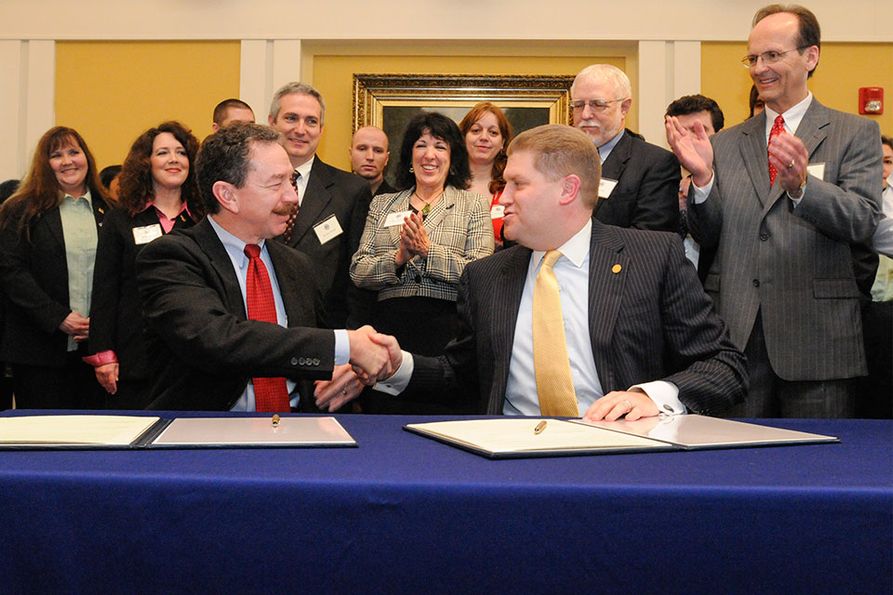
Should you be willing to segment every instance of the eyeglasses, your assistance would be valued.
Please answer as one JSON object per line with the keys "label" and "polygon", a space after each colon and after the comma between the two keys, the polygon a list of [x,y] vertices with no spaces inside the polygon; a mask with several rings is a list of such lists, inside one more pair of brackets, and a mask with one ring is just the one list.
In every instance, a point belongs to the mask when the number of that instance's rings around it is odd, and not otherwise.
{"label": "eyeglasses", "polygon": [[612,103],[625,101],[628,98],[618,98],[620,99],[606,100],[601,99],[583,100],[577,100],[570,103],[571,106],[574,111],[583,111],[587,105],[591,111],[598,112],[603,112],[607,110]]}
{"label": "eyeglasses", "polygon": [[742,58],[741,62],[745,68],[750,68],[755,67],[760,59],[763,61],[764,65],[774,64],[780,61],[784,55],[794,51],[800,51],[810,46],[801,46],[788,50],[779,52],[774,50],[764,52],[758,55],[747,55]]}

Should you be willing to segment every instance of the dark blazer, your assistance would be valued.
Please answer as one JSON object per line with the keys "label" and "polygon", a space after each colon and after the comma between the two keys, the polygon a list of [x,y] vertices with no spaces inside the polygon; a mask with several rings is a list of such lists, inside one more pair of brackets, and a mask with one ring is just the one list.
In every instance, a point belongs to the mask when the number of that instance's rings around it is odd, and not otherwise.
{"label": "dark blazer", "polygon": [[728,326],[733,343],[744,349],[760,312],[767,351],[774,373],[789,382],[852,378],[867,373],[860,317],[860,293],[854,267],[855,245],[870,240],[880,213],[881,148],[878,124],[864,118],[828,109],[814,97],[796,132],[809,153],[809,165],[821,165],[821,178],[815,168],[808,177],[804,196],[796,209],[779,184],[770,187],[766,154],[765,113],[713,136],[715,180],[710,196],[701,204],[689,204],[687,216],[691,233],[702,245],[719,247],[704,286]]}
{"label": "dark blazer", "polygon": [[[151,375],[153,368],[147,359],[144,336],[145,326],[142,319],[142,304],[138,292],[135,266],[136,256],[147,244],[136,245],[133,230],[145,226],[160,225],[156,210],[150,207],[132,217],[125,208],[114,208],[107,214],[98,242],[92,294],[92,310],[90,322],[89,352],[93,354],[108,350],[115,350],[120,366],[120,380],[145,379]],[[194,221],[185,211],[175,220],[174,229],[184,229],[192,226]]]}
{"label": "dark blazer", "polygon": [[[344,328],[348,322],[348,316],[355,302],[363,300],[359,292],[349,280],[349,268],[351,259],[359,244],[372,196],[368,182],[359,176],[337,169],[325,163],[317,156],[313,164],[289,245],[309,255],[315,274],[316,282],[323,294],[328,323],[334,328]],[[313,227],[334,215],[343,231],[341,235],[321,245]]]}
{"label": "dark blazer", "polygon": [[604,223],[621,227],[677,232],[679,224],[678,191],[681,178],[680,166],[677,159],[670,151],[644,141],[627,129],[602,166],[602,177],[619,181],[608,199],[599,199],[596,209],[595,218]]}
{"label": "dark blazer", "polygon": [[[148,244],[137,256],[136,269],[148,332],[149,356],[157,370],[150,409],[191,410],[229,410],[238,399],[252,376],[280,376],[307,380],[331,378],[334,364],[334,331],[316,328],[321,305],[320,295],[313,280],[312,267],[306,256],[274,241],[266,242],[287,314],[289,329],[265,322],[246,320],[245,305],[232,263],[223,245],[206,218],[192,228],[167,235]],[[308,398],[302,400],[302,409],[310,403]],[[301,394],[309,398],[306,385]]]}
{"label": "dark blazer", "polygon": [[[20,364],[39,366],[62,367],[66,362],[68,338],[58,327],[71,312],[68,285],[68,270],[61,216],[58,208],[53,208],[34,219],[29,226],[30,241],[21,237],[17,228],[24,211],[24,203],[15,206],[7,225],[0,231],[0,279],[7,300],[0,360]],[[99,191],[91,188],[91,202],[98,231],[108,208]]]}
{"label": "dark blazer", "polygon": [[[670,381],[679,388],[679,398],[693,413],[712,414],[744,399],[747,383],[744,357],[732,344],[722,321],[714,314],[710,300],[701,289],[694,267],[687,261],[678,235],[622,229],[594,221],[590,252],[589,296],[590,334],[597,373],[605,391],[625,390],[634,384],[657,380]],[[415,367],[406,395],[420,398],[433,391],[442,401],[462,394],[469,399],[479,398],[483,411],[489,414],[502,414],[517,317],[531,252],[527,247],[515,246],[468,265],[460,283],[459,298],[460,332],[440,358],[415,357]],[[622,267],[618,274],[611,271],[617,263]]]}
{"label": "dark blazer", "polygon": [[398,191],[388,183],[386,179],[384,179],[375,192],[373,196],[377,196],[383,194],[392,194]]}

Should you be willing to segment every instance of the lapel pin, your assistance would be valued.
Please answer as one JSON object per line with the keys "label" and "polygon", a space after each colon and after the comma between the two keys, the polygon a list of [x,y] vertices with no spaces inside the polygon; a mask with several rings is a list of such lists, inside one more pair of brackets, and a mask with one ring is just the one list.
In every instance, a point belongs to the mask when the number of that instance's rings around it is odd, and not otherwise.
{"label": "lapel pin", "polygon": [[614,264],[611,269],[612,273],[616,274],[621,272],[622,268],[622,266],[618,263],[619,264]]}

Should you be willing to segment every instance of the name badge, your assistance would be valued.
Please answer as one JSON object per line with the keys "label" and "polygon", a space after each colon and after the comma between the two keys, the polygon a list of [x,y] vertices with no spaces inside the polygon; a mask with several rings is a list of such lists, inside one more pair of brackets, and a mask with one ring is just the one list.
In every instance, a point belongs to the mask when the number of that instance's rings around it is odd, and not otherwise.
{"label": "name badge", "polygon": [[322,245],[344,233],[334,213],[333,215],[318,224],[313,228],[321,245]]}
{"label": "name badge", "polygon": [[491,219],[496,220],[494,219],[499,219],[504,217],[504,212],[505,208],[504,205],[498,204],[492,206],[490,211]]}
{"label": "name badge", "polygon": [[823,162],[821,163],[811,164],[807,166],[807,173],[817,178],[824,180],[824,175],[825,163]]}
{"label": "name badge", "polygon": [[405,210],[407,211],[393,212],[387,215],[382,225],[383,228],[393,227],[398,225],[402,226],[405,222],[405,218],[410,216],[413,212],[410,210]]}
{"label": "name badge", "polygon": [[163,235],[161,224],[157,223],[151,225],[133,228],[132,232],[135,244],[140,245],[146,244]]}
{"label": "name badge", "polygon": [[619,181],[606,178],[601,178],[599,185],[598,197],[604,199],[608,199]]}

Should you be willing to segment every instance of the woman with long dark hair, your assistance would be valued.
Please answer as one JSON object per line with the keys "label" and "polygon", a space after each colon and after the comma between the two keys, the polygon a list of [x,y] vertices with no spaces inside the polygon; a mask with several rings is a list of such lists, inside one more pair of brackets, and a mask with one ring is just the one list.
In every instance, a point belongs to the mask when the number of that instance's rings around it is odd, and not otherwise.
{"label": "woman with long dark hair", "polygon": [[94,366],[96,378],[108,394],[107,407],[117,409],[143,409],[148,403],[152,379],[151,368],[143,336],[144,328],[135,271],[136,256],[147,243],[176,229],[192,226],[201,215],[193,166],[199,143],[187,128],[177,122],[165,122],[146,131],[135,140],[124,163],[120,177],[119,207],[109,212],[99,239],[93,290],[94,313],[91,319],[88,363]]}

